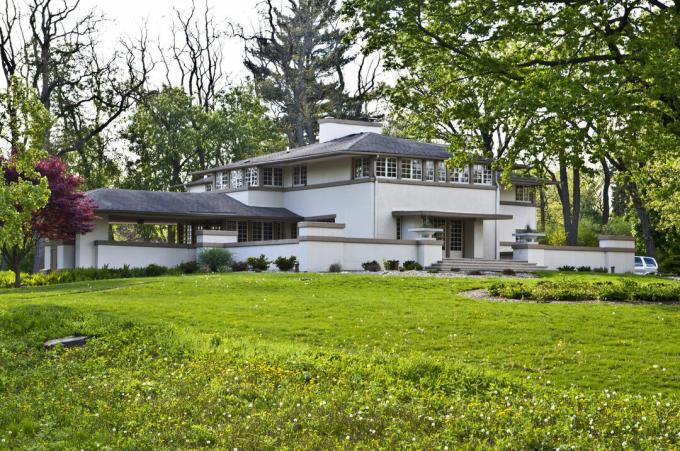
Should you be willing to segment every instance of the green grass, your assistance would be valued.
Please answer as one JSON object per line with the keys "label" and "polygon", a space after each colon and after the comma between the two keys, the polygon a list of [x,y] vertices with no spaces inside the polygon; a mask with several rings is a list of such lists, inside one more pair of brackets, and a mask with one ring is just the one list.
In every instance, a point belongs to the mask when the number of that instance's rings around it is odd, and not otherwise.
{"label": "green grass", "polygon": [[[96,281],[18,290],[0,290],[0,441],[0,446],[44,448],[165,448],[214,446],[234,448],[409,447],[419,448],[596,446],[673,447],[680,438],[680,345],[680,307],[664,305],[550,304],[488,302],[463,298],[457,292],[489,286],[493,278],[424,278],[346,275],[232,274]],[[74,333],[95,336],[84,348],[41,350],[42,340]],[[556,279],[619,280],[614,275],[545,275]]]}

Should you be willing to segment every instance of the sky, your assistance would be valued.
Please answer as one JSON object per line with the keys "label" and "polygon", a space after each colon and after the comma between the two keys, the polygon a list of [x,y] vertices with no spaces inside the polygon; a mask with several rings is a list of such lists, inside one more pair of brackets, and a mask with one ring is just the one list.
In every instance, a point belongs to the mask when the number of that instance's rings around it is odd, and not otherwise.
{"label": "sky", "polygon": [[[121,37],[131,37],[138,36],[142,27],[147,29],[149,39],[168,42],[173,12],[173,7],[181,11],[187,11],[191,6],[191,0],[81,0],[82,11],[94,8],[109,20],[103,24],[100,34],[102,53],[107,53],[106,49],[113,49]],[[258,6],[262,0],[208,0],[208,4],[215,18],[216,24],[224,23],[226,30],[229,22],[243,26],[246,31],[257,29],[258,19]],[[237,38],[228,38],[223,41],[223,49],[225,65],[224,69],[232,81],[236,82],[243,79],[248,74],[242,63],[243,59],[243,43]],[[196,0],[197,8],[202,7],[205,0]],[[159,72],[156,77],[163,77]]]}

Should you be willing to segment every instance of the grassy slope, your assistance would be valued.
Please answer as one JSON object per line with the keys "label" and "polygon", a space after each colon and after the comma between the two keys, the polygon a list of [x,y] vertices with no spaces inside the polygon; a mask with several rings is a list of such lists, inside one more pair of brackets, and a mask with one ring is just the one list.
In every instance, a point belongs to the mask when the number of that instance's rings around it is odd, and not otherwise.
{"label": "grassy slope", "polygon": [[[606,423],[623,429],[612,435],[618,440],[664,440],[663,427],[677,426],[680,361],[680,310],[677,306],[491,303],[460,298],[456,292],[484,286],[488,280],[331,275],[232,274],[84,283],[0,293],[0,394],[0,436],[12,444],[37,443],[76,446],[81,440],[124,447],[132,444],[152,447],[213,445],[254,447],[301,443],[308,446],[391,444],[424,447],[465,442],[474,446],[517,444],[539,446],[614,440],[604,431],[575,427],[571,415],[577,407]],[[39,350],[41,340],[74,332],[98,335],[85,348],[47,353]],[[665,422],[627,436],[624,428],[626,414],[637,421],[642,416],[667,416]],[[618,406],[601,392],[606,389],[633,395],[637,406]],[[656,391],[671,396],[668,407],[647,397]],[[561,396],[589,399],[584,406],[558,402]],[[523,411],[499,417],[508,407],[507,395]],[[367,408],[362,417],[373,419],[357,421],[357,409]],[[239,415],[239,421],[227,419],[229,414]]]}

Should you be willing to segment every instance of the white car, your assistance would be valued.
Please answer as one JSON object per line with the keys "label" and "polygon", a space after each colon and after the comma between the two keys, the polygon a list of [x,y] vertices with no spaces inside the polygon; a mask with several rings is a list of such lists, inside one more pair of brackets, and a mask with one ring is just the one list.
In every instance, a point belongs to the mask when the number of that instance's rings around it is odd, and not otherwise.
{"label": "white car", "polygon": [[634,274],[641,275],[656,274],[658,271],[658,265],[655,259],[651,257],[641,256],[635,256],[634,270]]}

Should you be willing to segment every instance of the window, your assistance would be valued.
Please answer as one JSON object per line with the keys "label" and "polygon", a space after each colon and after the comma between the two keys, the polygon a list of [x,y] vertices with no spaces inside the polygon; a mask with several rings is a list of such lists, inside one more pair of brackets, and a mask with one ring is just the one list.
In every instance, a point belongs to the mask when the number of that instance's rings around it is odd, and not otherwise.
{"label": "window", "polygon": [[291,224],[291,238],[293,239],[297,239],[298,237],[298,228],[297,224]]}
{"label": "window", "polygon": [[263,223],[262,224],[262,229],[263,231],[262,240],[266,241],[268,240],[272,240],[273,238],[273,224],[270,222],[265,222]]}
{"label": "window", "polygon": [[262,241],[262,233],[263,229],[262,226],[263,222],[251,222],[251,241]]}
{"label": "window", "polygon": [[533,187],[527,186],[518,185],[515,189],[516,195],[516,201],[523,202],[534,202],[534,192]]}
{"label": "window", "polygon": [[276,240],[283,239],[283,224],[278,222],[273,224],[273,239]]}
{"label": "window", "polygon": [[414,159],[401,159],[401,178],[403,179],[422,180],[422,161]]}
{"label": "window", "polygon": [[447,170],[445,162],[441,161],[442,162],[437,162],[437,182],[446,182],[446,174]]}
{"label": "window", "polygon": [[358,178],[370,177],[370,158],[359,158],[354,160],[354,178]]}
{"label": "window", "polygon": [[434,181],[435,179],[435,162],[431,160],[427,160],[426,162],[425,160],[425,180],[428,181]]}
{"label": "window", "polygon": [[297,166],[293,168],[293,186],[303,186],[307,185],[307,166]]}
{"label": "window", "polygon": [[234,189],[241,188],[243,185],[243,174],[241,170],[233,170],[232,169],[230,178],[231,182],[231,188]]}
{"label": "window", "polygon": [[463,168],[453,168],[450,173],[450,181],[453,183],[469,183],[469,167]]}
{"label": "window", "polygon": [[392,157],[381,157],[376,160],[376,177],[397,178],[397,159]]}
{"label": "window", "polygon": [[208,191],[212,191],[213,189],[213,184],[211,183],[209,183],[205,185],[205,190]]}
{"label": "window", "polygon": [[396,238],[397,240],[401,240],[402,239],[401,234],[401,230],[402,226],[401,221],[401,217],[397,217],[396,220]]}
{"label": "window", "polygon": [[239,221],[237,224],[238,239],[237,237],[238,242],[244,242],[248,240],[247,231],[248,233],[248,223],[245,221]]}
{"label": "window", "polygon": [[641,257],[637,257],[637,255],[634,260],[635,262],[635,266],[638,267],[643,267],[643,261]]}
{"label": "window", "polygon": [[274,168],[268,167],[270,168],[263,168],[263,186],[283,186],[283,168]]}
{"label": "window", "polygon": [[249,186],[258,186],[258,169],[254,167],[250,167],[252,168],[247,168],[245,171],[245,177],[246,185]]}
{"label": "window", "polygon": [[229,184],[229,172],[225,171],[221,171],[216,174],[216,189],[220,190],[228,188]]}
{"label": "window", "polygon": [[463,230],[462,221],[455,220],[450,222],[450,236],[449,251],[463,251]]}
{"label": "window", "polygon": [[473,182],[477,184],[492,185],[492,172],[491,168],[487,165],[477,164],[473,166]]}

